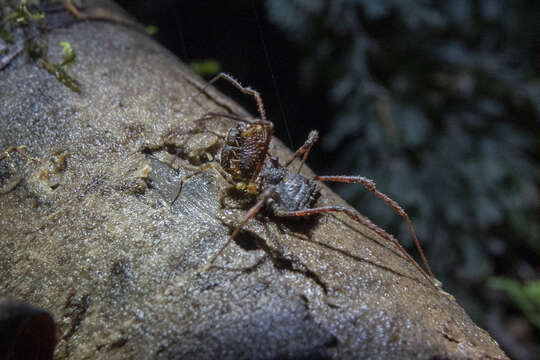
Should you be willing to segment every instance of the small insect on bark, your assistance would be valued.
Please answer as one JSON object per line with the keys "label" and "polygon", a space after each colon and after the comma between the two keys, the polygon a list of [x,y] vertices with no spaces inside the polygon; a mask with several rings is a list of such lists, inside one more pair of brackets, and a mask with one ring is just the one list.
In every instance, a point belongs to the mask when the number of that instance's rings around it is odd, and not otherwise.
{"label": "small insect on bark", "polygon": [[[277,157],[271,156],[269,148],[273,132],[274,124],[267,120],[262,98],[256,90],[243,86],[231,76],[225,73],[220,73],[199,90],[194,96],[198,95],[219,79],[226,80],[242,92],[255,98],[259,115],[258,119],[246,118],[231,114],[209,113],[196,121],[197,127],[189,133],[212,132],[224,142],[221,149],[220,161],[204,164],[196,171],[182,178],[177,193],[172,202],[173,204],[181,193],[183,185],[189,179],[210,169],[214,169],[230,184],[240,191],[257,196],[256,202],[249,210],[227,240],[200,271],[208,270],[249,221],[266,206],[278,217],[303,217],[334,212],[340,212],[366,227],[390,243],[433,285],[437,287],[435,279],[407,214],[399,204],[377,189],[374,181],[361,176],[347,176],[343,175],[306,177],[299,173],[314,143],[318,140],[318,131],[312,130],[305,142],[283,166]],[[429,275],[417,264],[396,239],[363,217],[355,210],[349,207],[337,206],[314,207],[320,193],[320,187],[317,181],[326,182],[359,183],[382,200],[404,219]],[[236,122],[236,126],[230,129],[227,135],[218,134],[206,128],[206,122],[220,118],[227,118]],[[291,171],[289,167],[300,156],[302,162],[296,172]]]}

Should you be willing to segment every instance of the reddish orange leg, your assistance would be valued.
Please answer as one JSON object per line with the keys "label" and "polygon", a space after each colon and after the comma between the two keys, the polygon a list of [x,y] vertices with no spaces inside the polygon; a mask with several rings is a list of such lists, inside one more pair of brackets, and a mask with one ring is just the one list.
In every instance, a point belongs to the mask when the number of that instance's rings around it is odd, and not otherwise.
{"label": "reddish orange leg", "polygon": [[[274,125],[271,121],[256,119],[251,119],[235,115],[219,113],[210,112],[201,118],[194,121],[202,123],[206,121],[221,118],[225,118],[236,121],[241,122],[247,123],[255,125],[260,125],[264,128],[271,130],[273,129]],[[196,128],[195,130],[200,130],[200,128]],[[203,128],[206,130],[206,127]]]}
{"label": "reddish orange leg", "polygon": [[246,117],[242,117],[237,115],[231,114],[218,113],[212,112],[208,112],[210,113],[205,114],[205,116],[200,119],[196,120],[197,121],[204,121],[219,118],[221,117],[230,119],[236,121],[248,123],[254,123],[263,122],[266,124],[270,124],[272,123],[268,121],[258,120],[254,120]]}
{"label": "reddish orange leg", "polygon": [[262,208],[266,202],[273,194],[273,189],[266,189],[258,198],[257,203],[250,209],[241,222],[235,229],[225,244],[220,248],[216,254],[214,254],[207,264],[203,267],[197,271],[202,272],[209,270],[208,269],[212,266],[216,260],[221,254],[240,232],[242,230],[249,220],[256,216],[256,215]]}
{"label": "reddish orange leg", "polygon": [[202,117],[198,119],[194,120],[195,127],[187,132],[189,134],[197,134],[201,133],[206,132],[213,134],[222,139],[227,137],[227,135],[216,132],[207,128],[205,123],[208,121],[215,120],[221,118],[226,118],[232,120],[256,125],[260,125],[264,127],[272,129],[274,124],[268,121],[255,119],[251,119],[229,114],[209,112]]}
{"label": "reddish orange leg", "polygon": [[301,169],[303,166],[306,160],[313,145],[318,139],[318,131],[314,130],[312,130],[309,135],[307,140],[305,142],[295,153],[291,158],[285,165],[285,167],[287,167],[299,156],[303,154],[302,161],[298,169],[297,168],[297,173],[300,173]]}
{"label": "reddish orange leg", "polygon": [[259,92],[249,87],[245,87],[241,85],[238,81],[231,76],[227,74],[222,72],[217,75],[213,78],[200,89],[193,97],[194,98],[204,91],[207,87],[216,82],[217,80],[222,79],[226,80],[238,89],[245,94],[250,95],[254,97],[256,101],[259,114],[260,114],[261,120],[266,120],[266,115],[262,99]]}
{"label": "reddish orange leg", "polygon": [[349,217],[363,225],[377,234],[387,241],[392,242],[395,246],[416,269],[433,285],[435,285],[433,277],[430,278],[412,258],[395,238],[381,229],[370,221],[362,217],[356,210],[349,208],[338,206],[329,206],[327,207],[322,207],[291,212],[279,212],[275,215],[282,217],[289,217],[298,216],[298,217],[334,212],[342,212],[349,216]]}
{"label": "reddish orange leg", "polygon": [[430,276],[433,283],[435,283],[435,278],[428,263],[410,220],[407,214],[399,204],[377,189],[374,181],[361,176],[317,176],[313,179],[321,181],[339,182],[348,183],[360,183],[367,189],[373,193],[391,207],[399,215],[404,219],[408,227],[410,233],[418,250],[424,264]]}

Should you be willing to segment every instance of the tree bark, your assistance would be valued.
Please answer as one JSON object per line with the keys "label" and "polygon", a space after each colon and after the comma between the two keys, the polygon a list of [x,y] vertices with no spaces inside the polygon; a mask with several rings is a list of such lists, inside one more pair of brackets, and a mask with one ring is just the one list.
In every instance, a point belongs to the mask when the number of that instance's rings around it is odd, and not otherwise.
{"label": "tree bark", "polygon": [[[27,157],[13,152],[0,163],[0,179],[4,188],[0,196],[0,292],[49,311],[57,322],[55,359],[107,358],[258,359],[288,358],[453,359],[507,359],[489,334],[475,325],[451,296],[431,286],[394,247],[369,230],[339,214],[286,222],[265,212],[251,223],[206,273],[196,272],[221,247],[252,202],[227,190],[229,185],[212,171],[187,181],[180,198],[171,206],[180,178],[219,154],[220,142],[214,134],[185,135],[191,124],[207,112],[244,111],[211,88],[195,101],[189,97],[197,91],[197,78],[181,61],[133,26],[96,18],[51,28],[52,14],[44,16],[49,29],[38,34],[49,43],[44,57],[51,63],[62,63],[60,42],[69,42],[78,57],[67,73],[81,85],[79,94],[71,89],[25,53],[16,57],[0,71],[0,149],[24,145]],[[344,205],[343,201],[323,185],[320,204]],[[284,160],[291,152],[276,139],[270,151]],[[232,123],[220,119],[211,125],[225,133]],[[19,34],[10,50],[22,44],[25,34]],[[102,7],[117,12],[114,6],[104,1]]]}

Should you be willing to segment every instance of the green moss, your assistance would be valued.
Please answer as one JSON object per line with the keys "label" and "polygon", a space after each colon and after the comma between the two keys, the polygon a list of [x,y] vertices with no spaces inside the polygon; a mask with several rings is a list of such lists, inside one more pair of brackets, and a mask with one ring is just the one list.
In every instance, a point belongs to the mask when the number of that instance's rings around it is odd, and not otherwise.
{"label": "green moss", "polygon": [[6,16],[6,21],[10,22],[14,22],[18,24],[27,24],[32,21],[36,21],[44,19],[45,15],[44,13],[31,13],[28,9],[25,1],[21,1],[20,5],[11,13]]}
{"label": "green moss", "polygon": [[59,42],[62,47],[62,51],[64,55],[61,65],[67,69],[75,62],[76,58],[76,54],[73,50],[70,43],[68,42]]}
{"label": "green moss", "polygon": [[0,36],[5,42],[9,43],[13,43],[13,36],[12,32],[14,28],[22,25],[26,25],[32,22],[41,20],[45,18],[45,14],[41,12],[32,13],[28,8],[25,1],[21,1],[21,3],[16,7],[14,7],[12,11],[2,18],[0,25]]}
{"label": "green moss", "polygon": [[50,62],[43,57],[40,60],[41,64],[47,71],[53,75],[63,84],[73,91],[80,92],[80,85],[77,80],[70,76],[67,72],[76,59],[76,54],[72,48],[70,42],[61,42],[63,57],[62,62],[55,64]]}

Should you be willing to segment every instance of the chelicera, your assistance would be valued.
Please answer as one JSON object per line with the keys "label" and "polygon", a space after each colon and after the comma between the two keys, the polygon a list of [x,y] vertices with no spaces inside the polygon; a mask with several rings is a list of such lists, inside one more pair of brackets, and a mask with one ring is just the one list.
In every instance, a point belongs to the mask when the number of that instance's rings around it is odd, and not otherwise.
{"label": "chelicera", "polygon": [[[399,204],[377,189],[374,181],[361,176],[317,176],[309,178],[299,173],[313,145],[318,139],[318,132],[313,129],[305,142],[283,166],[277,158],[268,153],[273,132],[274,124],[267,120],[262,98],[256,90],[243,86],[228,74],[220,73],[204,86],[197,94],[203,92],[205,88],[220,79],[226,80],[242,92],[255,98],[260,118],[256,119],[246,118],[231,114],[209,113],[197,121],[197,126],[191,133],[210,131],[223,140],[220,161],[203,164],[198,170],[182,178],[176,195],[172,203],[179,197],[184,183],[190,178],[210,169],[214,169],[230,184],[240,191],[257,196],[256,202],[245,215],[228,239],[200,271],[206,271],[212,266],[220,255],[235,238],[249,221],[266,206],[278,217],[301,217],[340,211],[394,245],[419,272],[435,286],[436,282],[416,235],[409,217]],[[429,275],[413,260],[396,239],[363,217],[355,210],[349,207],[337,206],[314,207],[320,194],[320,187],[317,181],[326,182],[359,183],[382,200],[404,219]],[[206,128],[206,122],[220,118],[227,118],[236,122],[236,126],[230,129],[227,135],[218,134]],[[290,171],[290,165],[301,156],[301,163],[297,171]]]}

